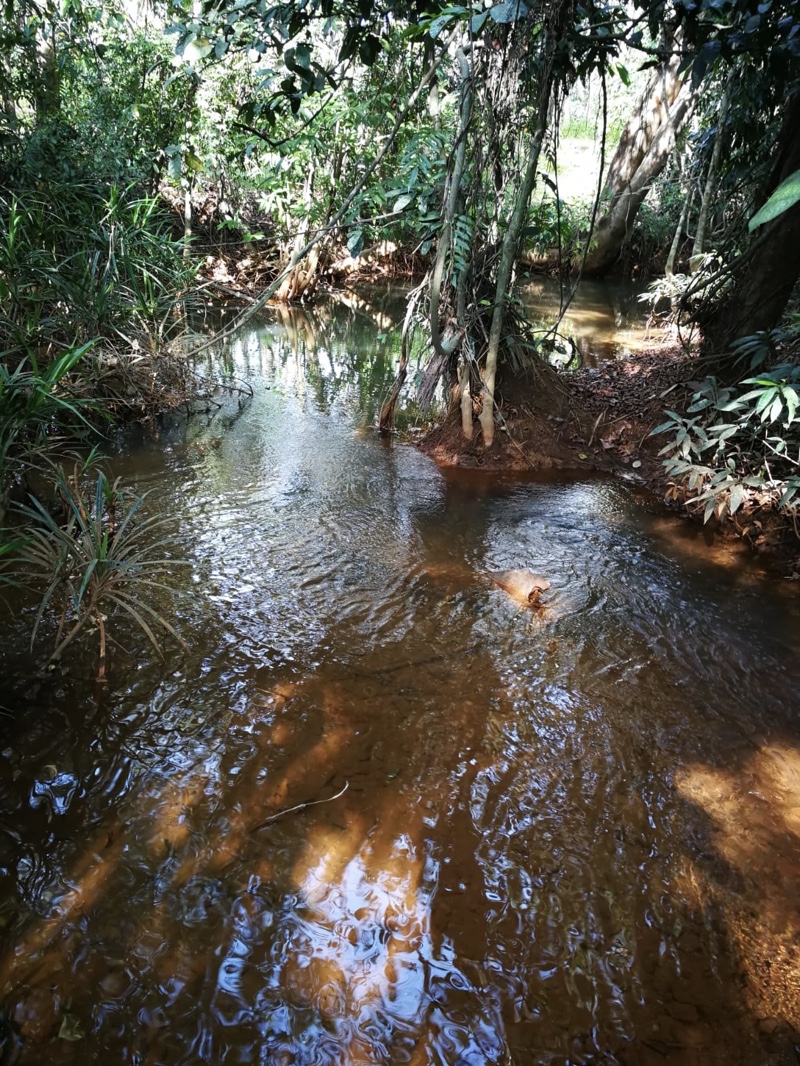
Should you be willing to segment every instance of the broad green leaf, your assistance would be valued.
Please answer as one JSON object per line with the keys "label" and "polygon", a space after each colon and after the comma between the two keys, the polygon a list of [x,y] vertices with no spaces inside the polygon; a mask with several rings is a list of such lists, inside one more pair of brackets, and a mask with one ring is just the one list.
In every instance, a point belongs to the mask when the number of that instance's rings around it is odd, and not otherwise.
{"label": "broad green leaf", "polygon": [[184,59],[192,65],[209,55],[214,49],[214,44],[206,38],[202,37],[197,37],[188,41],[184,47],[183,54]]}
{"label": "broad green leaf", "polygon": [[443,30],[452,20],[452,15],[447,14],[437,17],[430,25],[429,33],[432,38],[437,38]]}
{"label": "broad green leaf", "polygon": [[790,386],[784,386],[783,393],[787,408],[787,425],[794,421],[796,412],[800,401],[800,397],[795,389]]}
{"label": "broad green leaf", "polygon": [[769,421],[775,421],[780,417],[783,407],[783,402],[781,396],[776,396],[769,413]]}
{"label": "broad green leaf", "polygon": [[751,233],[757,227],[779,216],[800,200],[800,170],[797,170],[782,182],[759,211],[753,216],[748,225],[748,229]]}
{"label": "broad green leaf", "polygon": [[347,244],[349,254],[354,258],[358,257],[363,249],[364,239],[363,229],[354,229],[349,233]]}
{"label": "broad green leaf", "polygon": [[509,24],[523,19],[528,13],[528,5],[522,0],[502,0],[502,2],[494,4],[489,10],[489,14],[493,21],[500,24]]}

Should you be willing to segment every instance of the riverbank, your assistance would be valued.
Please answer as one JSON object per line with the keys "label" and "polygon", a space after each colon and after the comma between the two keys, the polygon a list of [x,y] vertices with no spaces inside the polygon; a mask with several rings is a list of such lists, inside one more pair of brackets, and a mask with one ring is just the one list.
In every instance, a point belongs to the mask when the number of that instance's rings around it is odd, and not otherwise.
{"label": "riverbank", "polygon": [[[667,438],[653,434],[668,408],[682,411],[691,400],[693,379],[703,375],[695,357],[673,341],[666,340],[625,358],[558,374],[565,399],[555,414],[542,409],[531,383],[522,378],[501,383],[499,409],[500,429],[491,448],[486,449],[479,434],[470,442],[463,439],[458,418],[452,418],[426,435],[419,446],[441,466],[514,473],[582,472],[622,476],[664,498],[668,505],[690,520],[703,525],[704,503],[692,502],[697,492],[667,476],[660,453]],[[791,515],[778,509],[775,494],[750,490],[736,515],[711,520],[704,526],[711,534],[744,541],[753,550],[775,556],[790,577],[800,579],[800,536]]]}

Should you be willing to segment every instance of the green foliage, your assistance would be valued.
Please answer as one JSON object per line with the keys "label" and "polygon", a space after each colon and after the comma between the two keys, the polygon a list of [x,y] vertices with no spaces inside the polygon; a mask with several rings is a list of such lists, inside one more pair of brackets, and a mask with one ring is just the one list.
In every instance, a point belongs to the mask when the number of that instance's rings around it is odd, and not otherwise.
{"label": "green foliage", "polygon": [[0,362],[0,494],[6,490],[14,471],[39,464],[52,446],[55,433],[82,436],[91,428],[86,413],[98,411],[96,402],[69,395],[66,387],[69,374],[75,370],[92,347],[93,341],[79,347],[70,349],[48,364],[41,366],[33,353],[21,360],[12,368],[6,359]]}
{"label": "green foliage", "polygon": [[182,257],[182,249],[172,238],[171,223],[164,204],[156,198],[140,196],[136,187],[100,189],[90,185],[79,186],[50,183],[45,191],[39,188],[0,198],[0,344],[23,355],[56,339],[67,344],[82,343],[92,336],[116,336],[126,340],[143,333],[154,346],[163,334],[165,316],[174,304],[176,293],[187,284],[191,275]]}
{"label": "green foliage", "polygon": [[166,586],[158,579],[169,574],[181,562],[170,556],[170,539],[160,535],[170,520],[160,517],[143,518],[140,513],[144,498],[129,499],[117,480],[111,484],[102,472],[96,475],[94,486],[84,484],[77,472],[70,480],[57,468],[55,479],[60,514],[56,514],[35,496],[14,510],[26,522],[23,541],[10,553],[12,574],[21,582],[36,582],[44,588],[33,626],[32,644],[47,613],[55,612],[59,623],[50,660],[58,660],[68,646],[92,623],[100,635],[100,656],[104,659],[107,619],[127,616],[142,631],[160,656],[157,630],[164,631],[181,641],[171,623],[142,597]]}
{"label": "green foliage", "polygon": [[800,170],[793,173],[780,184],[760,210],[753,216],[748,225],[750,233],[756,228],[778,217],[790,208],[800,200]]}
{"label": "green foliage", "polygon": [[[692,494],[688,504],[703,504],[704,521],[736,514],[751,493],[761,499],[768,498],[780,509],[796,514],[800,508],[800,365],[784,363],[758,376],[746,378],[738,387],[722,386],[713,376],[695,383],[695,392],[685,414],[669,411],[667,420],[653,430],[653,434],[667,434],[670,439],[661,452],[667,474]],[[741,392],[741,386],[753,386]]]}
{"label": "green foliage", "polygon": [[544,254],[555,247],[561,247],[565,262],[569,259],[574,247],[578,242],[584,215],[588,217],[591,212],[548,197],[539,201],[529,213],[527,226],[523,230],[522,237],[525,244],[538,254]]}

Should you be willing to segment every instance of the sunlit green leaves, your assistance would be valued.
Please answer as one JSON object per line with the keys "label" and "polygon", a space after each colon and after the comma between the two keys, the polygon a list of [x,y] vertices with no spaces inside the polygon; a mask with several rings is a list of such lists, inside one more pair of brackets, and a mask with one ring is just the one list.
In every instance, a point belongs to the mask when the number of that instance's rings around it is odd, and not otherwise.
{"label": "sunlit green leaves", "polygon": [[784,180],[772,194],[764,205],[751,219],[748,228],[751,233],[758,227],[776,218],[800,201],[800,170],[797,170]]}
{"label": "sunlit green leaves", "polygon": [[[800,366],[785,363],[762,375],[745,379],[739,387],[720,386],[714,377],[694,383],[695,392],[686,414],[670,411],[667,419],[652,432],[667,435],[669,441],[661,451],[668,476],[689,489],[688,504],[703,503],[705,521],[739,513],[754,493],[766,494],[781,508],[795,510],[800,504],[800,420],[796,415],[800,406]],[[742,392],[741,386],[754,386]]]}

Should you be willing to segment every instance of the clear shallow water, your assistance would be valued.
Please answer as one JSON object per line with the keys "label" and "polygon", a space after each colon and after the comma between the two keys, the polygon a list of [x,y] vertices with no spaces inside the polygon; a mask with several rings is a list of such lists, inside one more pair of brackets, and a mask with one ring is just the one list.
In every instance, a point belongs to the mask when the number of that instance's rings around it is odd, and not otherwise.
{"label": "clear shallow water", "polygon": [[[43,688],[26,683],[23,653],[7,647],[7,707],[0,761],[0,969],[6,1054],[19,1062],[350,1064],[782,1063],[793,1060],[786,1019],[797,1025],[795,933],[800,929],[800,768],[796,598],[730,548],[709,547],[652,501],[613,481],[525,483],[443,473],[412,447],[386,445],[368,427],[393,375],[392,310],[373,306],[296,315],[243,337],[228,354],[230,371],[255,387],[252,403],[118,455],[113,466],[171,518],[181,557],[177,621],[189,651],[166,644],[163,663],[137,634],[118,628],[108,684],[91,683],[91,654]],[[538,570],[553,582],[546,610],[525,613],[480,574],[513,566]]]}

